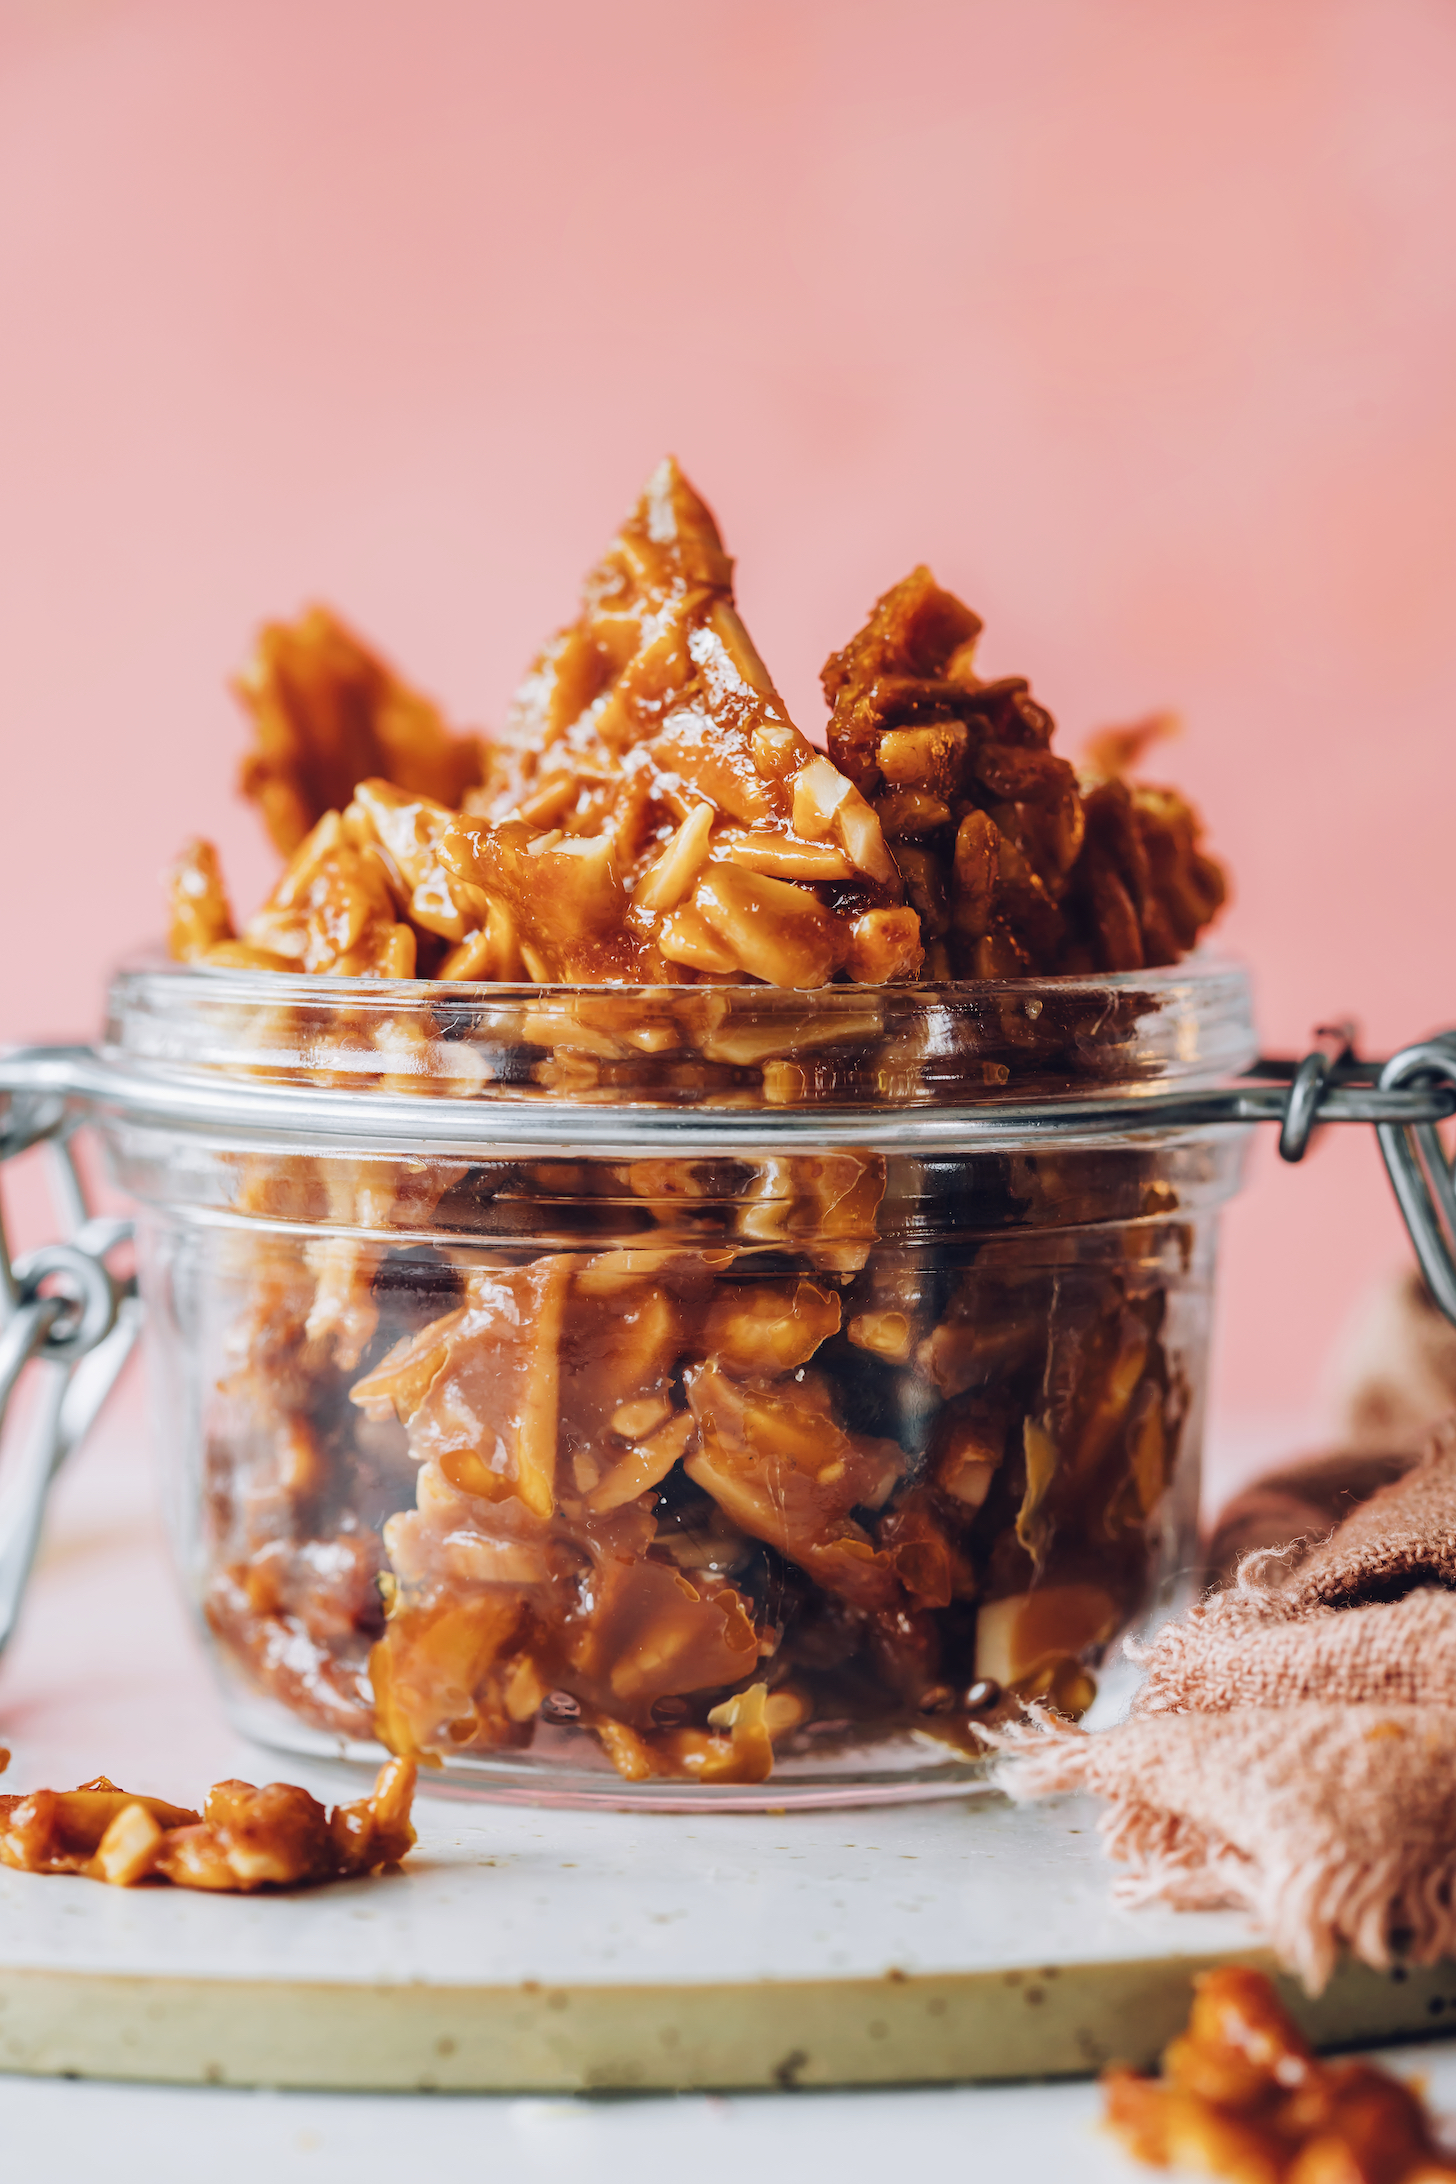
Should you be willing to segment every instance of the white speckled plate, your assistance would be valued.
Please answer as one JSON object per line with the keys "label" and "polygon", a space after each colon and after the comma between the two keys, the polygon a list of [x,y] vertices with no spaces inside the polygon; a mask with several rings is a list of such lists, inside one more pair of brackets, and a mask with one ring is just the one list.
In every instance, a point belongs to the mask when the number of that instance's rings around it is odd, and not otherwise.
{"label": "white speckled plate", "polygon": [[[1085,2073],[1113,2055],[1144,2061],[1184,2018],[1191,1972],[1218,1959],[1261,1955],[1241,1918],[1117,1910],[1095,1836],[1095,1812],[1073,1800],[1022,1811],[984,1794],[927,1805],[755,1815],[541,1810],[425,1796],[416,1807],[422,1841],[402,1873],[293,1896],[241,1899],[0,1872],[0,2071],[339,2088],[516,2090],[863,2085]],[[102,1771],[129,1787],[192,1802],[222,1775],[302,1779],[322,1795],[357,1794],[358,1780],[258,1752],[232,1738],[172,1586],[132,1428],[68,1476],[26,1623],[0,1674],[0,1739],[15,1749],[5,1789],[71,1785]],[[1456,2003],[1456,1966],[1400,1978],[1351,1970],[1303,2017],[1329,2045],[1440,2029]]]}
{"label": "white speckled plate", "polygon": [[[1213,1960],[1259,1955],[1238,1918],[1118,1911],[1110,1902],[1089,1813],[1075,1803],[1028,1813],[992,1801],[834,1814],[682,1816],[531,1811],[430,1801],[421,1807],[421,1845],[402,1874],[291,1897],[237,1899],[0,1873],[0,2068],[16,2071],[340,2088],[575,2089],[941,2082],[1086,2072],[1114,2056],[1146,2061],[1186,2015],[1190,1973]],[[1332,2044],[1433,2028],[1433,2010],[1456,2005],[1456,1967],[1394,1980],[1351,1971],[1305,2017]]]}

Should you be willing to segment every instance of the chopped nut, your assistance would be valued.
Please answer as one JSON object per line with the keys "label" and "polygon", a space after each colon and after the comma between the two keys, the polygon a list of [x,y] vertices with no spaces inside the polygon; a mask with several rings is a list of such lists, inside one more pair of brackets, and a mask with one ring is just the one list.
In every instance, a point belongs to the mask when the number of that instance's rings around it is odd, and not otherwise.
{"label": "chopped nut", "polygon": [[764,1283],[743,1289],[722,1285],[711,1308],[705,1330],[706,1347],[722,1371],[735,1375],[781,1374],[807,1363],[823,1342],[840,1329],[842,1307],[838,1295],[802,1278],[796,1284]]}
{"label": "chopped nut", "polygon": [[826,758],[817,755],[801,768],[794,780],[793,823],[797,835],[809,839],[818,839],[832,832],[839,807],[848,797],[853,783]]}
{"label": "chopped nut", "polygon": [[848,880],[854,877],[855,868],[843,852],[829,843],[802,841],[785,834],[747,832],[737,836],[726,836],[723,844],[729,861],[772,877],[810,882]]}
{"label": "chopped nut", "polygon": [[109,1823],[97,1849],[91,1869],[96,1878],[115,1885],[128,1886],[148,1877],[156,1868],[159,1853],[166,1839],[162,1826],[145,1804],[138,1802],[125,1806]]}
{"label": "chopped nut", "polygon": [[958,787],[970,734],[964,721],[948,720],[920,728],[891,730],[880,738],[876,753],[876,762],[887,784],[893,788],[915,788],[947,795]]}
{"label": "chopped nut", "polygon": [[847,966],[856,982],[871,985],[911,981],[917,976],[925,959],[918,914],[912,907],[900,905],[866,910],[851,923]]}
{"label": "chopped nut", "polygon": [[913,1341],[912,1323],[903,1313],[896,1311],[876,1311],[856,1315],[847,1328],[848,1339],[857,1346],[898,1363],[908,1361]]}
{"label": "chopped nut", "polygon": [[632,904],[635,913],[675,909],[688,894],[707,857],[715,812],[711,804],[697,804],[656,860],[644,872],[633,891]]}
{"label": "chopped nut", "polygon": [[651,1396],[624,1403],[614,1412],[611,1421],[612,1430],[628,1440],[641,1440],[670,1417],[672,1407],[664,1396]]}
{"label": "chopped nut", "polygon": [[699,909],[689,903],[669,913],[659,930],[658,946],[665,960],[721,977],[741,972],[744,967],[731,943],[711,925]]}
{"label": "chopped nut", "polygon": [[949,825],[952,815],[949,803],[939,796],[919,790],[889,790],[877,800],[876,809],[884,834],[893,839],[929,835]]}
{"label": "chopped nut", "polygon": [[663,1479],[684,1454],[693,1435],[693,1421],[688,1413],[677,1413],[657,1432],[643,1439],[633,1451],[615,1464],[605,1479],[589,1496],[589,1506],[595,1511],[605,1513],[636,1499]]}

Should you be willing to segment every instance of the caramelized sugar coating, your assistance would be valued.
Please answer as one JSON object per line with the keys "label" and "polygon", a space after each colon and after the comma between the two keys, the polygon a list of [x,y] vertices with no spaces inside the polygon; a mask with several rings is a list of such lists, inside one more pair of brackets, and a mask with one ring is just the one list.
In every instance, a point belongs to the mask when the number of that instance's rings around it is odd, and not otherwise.
{"label": "caramelized sugar coating", "polygon": [[235,938],[232,915],[215,848],[204,840],[194,838],[187,843],[166,875],[170,951],[174,959],[183,962],[202,961]]}
{"label": "caramelized sugar coating", "polygon": [[[314,1724],[430,1763],[455,1753],[510,1754],[585,1728],[630,1778],[762,1781],[775,1757],[920,1730],[972,1753],[986,1705],[1037,1695],[1074,1717],[1090,1703],[1097,1655],[1146,1601],[1189,1394],[1164,1311],[1189,1276],[1191,1237],[1179,1220],[1147,1221],[1147,1187],[1128,1185],[1126,1227],[1063,1155],[1039,1154],[1011,1179],[1003,1217],[1017,1223],[1057,1186],[1082,1223],[925,1246],[928,1203],[939,1232],[975,1189],[988,1216],[986,1175],[846,1154],[746,1160],[536,1161],[466,1172],[435,1203],[436,1247],[391,1248],[386,1231],[305,1247],[230,1239],[244,1296],[209,1423],[206,1614],[241,1677]],[[366,1177],[329,1195],[338,1219],[382,1223],[385,1197]],[[296,1219],[304,1200],[252,1175],[251,1208]]]}
{"label": "caramelized sugar coating", "polygon": [[267,624],[259,634],[253,658],[237,678],[233,688],[253,722],[257,745],[243,763],[239,785],[258,805],[271,838],[283,855],[291,855],[327,812],[343,810],[359,780],[380,774],[402,789],[454,805],[481,779],[484,761],[479,738],[451,734],[434,703],[409,687],[328,608],[312,607],[295,622]]}
{"label": "caramelized sugar coating", "polygon": [[103,1776],[71,1792],[42,1791],[0,1797],[0,1862],[22,1872],[79,1874],[118,1886],[160,1879],[184,1887],[236,1893],[313,1884],[375,1871],[400,1862],[416,1840],[410,1816],[416,1773],[412,1760],[395,1758],[381,1768],[370,1796],[328,1811],[301,1787],[275,1783],[261,1788],[236,1780],[213,1785],[202,1814],[118,1789]]}
{"label": "caramelized sugar coating", "polygon": [[919,960],[914,921],[903,912],[860,925],[867,912],[893,912],[904,896],[899,874],[868,807],[795,728],[734,606],[730,563],[709,512],[671,459],[662,465],[585,586],[580,619],[547,646],[517,695],[488,789],[475,792],[442,846],[445,865],[513,915],[529,975],[544,981],[660,983],[707,975],[813,988],[846,969],[856,949],[885,976],[913,975]]}
{"label": "caramelized sugar coating", "polygon": [[1267,1977],[1246,1968],[1228,1967],[1199,1977],[1188,2029],[1164,2053],[1162,2078],[1152,2080],[1118,2069],[1105,2077],[1105,2123],[1138,2161],[1256,2184],[1426,2184],[1456,2176],[1456,2160],[1437,2144],[1418,2092],[1368,2062],[1325,2065],[1314,2054],[1282,2008]]}
{"label": "caramelized sugar coating", "polygon": [[1019,677],[984,682],[973,665],[980,620],[920,566],[878,601],[867,624],[824,668],[831,756],[873,806],[918,913],[929,955],[925,977],[987,978],[1051,973],[1131,970],[1175,962],[1214,916],[1225,897],[1224,876],[1201,849],[1201,828],[1191,809],[1174,791],[1130,786],[1120,776],[1146,739],[1146,730],[1099,739],[1097,772],[1083,780],[1049,749],[1054,723]]}
{"label": "caramelized sugar coating", "polygon": [[[920,1730],[972,1751],[984,1707],[1034,1693],[1075,1716],[1090,1702],[1097,1653],[1145,1602],[1188,1397],[1165,1307],[1188,1277],[1192,1248],[1176,1195],[1123,1151],[1135,1203],[1069,1155],[924,1163],[848,1151],[747,1158],[432,1165],[262,1156],[239,1167],[234,1211],[278,1226],[217,1243],[235,1310],[208,1429],[206,1616],[242,1677],[313,1724],[418,1758],[522,1750],[574,1724],[629,1778],[762,1781],[780,1753]],[[587,579],[579,617],[542,651],[494,745],[461,738],[326,614],[266,631],[244,689],[260,738],[245,779],[290,861],[265,904],[235,932],[212,852],[194,843],[173,874],[173,950],[183,961],[438,982],[429,1006],[348,1053],[349,1001],[309,1042],[318,1081],[430,1089],[554,1096],[811,1105],[826,1041],[865,1099],[917,1098],[951,1066],[924,1027],[897,1032],[893,991],[807,1001],[791,1022],[724,990],[1118,968],[1171,961],[1213,915],[1223,887],[1186,805],[1125,781],[1136,738],[1105,743],[1094,781],[1051,754],[1052,723],[1019,680],[983,683],[973,666],[978,620],[921,569],[886,597],[824,676],[833,711],[827,756],[794,726],[734,607],[730,564],[710,513],[669,460]],[[991,998],[1007,1058],[974,1065],[994,1093],[1056,1019],[1064,1049],[1087,1055],[1114,1008],[1073,988],[1066,1002]],[[459,981],[637,987],[635,994],[528,994],[477,1081],[440,1074],[472,1063]],[[650,988],[702,987],[670,1021]]]}
{"label": "caramelized sugar coating", "polygon": [[265,906],[234,936],[210,849],[193,844],[172,879],[173,951],[181,960],[359,975],[647,985],[749,981],[792,987],[1137,968],[1177,960],[1219,908],[1225,888],[1191,810],[1174,792],[1129,785],[1122,777],[1137,737],[1102,741],[1103,772],[1082,782],[1049,748],[1053,723],[1019,678],[985,683],[973,667],[979,620],[921,568],[879,601],[867,625],[823,671],[832,711],[827,757],[795,727],[734,606],[731,563],[708,510],[670,458],[661,465],[585,585],[580,615],[535,661],[496,744],[450,734],[439,714],[323,609],[266,628],[238,687],[259,739],[241,777],[290,863]]}

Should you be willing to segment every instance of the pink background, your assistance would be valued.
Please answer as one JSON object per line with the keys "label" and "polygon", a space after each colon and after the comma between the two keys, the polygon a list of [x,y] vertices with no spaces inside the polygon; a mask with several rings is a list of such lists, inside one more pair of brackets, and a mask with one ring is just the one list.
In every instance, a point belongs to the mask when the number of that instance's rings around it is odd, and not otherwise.
{"label": "pink background", "polygon": [[[1265,1042],[1298,1046],[1313,1019],[1353,1009],[1379,1048],[1456,1018],[1438,884],[1452,824],[1456,682],[1456,10],[1431,0],[614,0],[511,7],[459,0],[0,0],[0,877],[6,933],[0,1037],[88,1032],[109,958],[158,928],[157,872],[190,830],[217,837],[244,907],[263,889],[271,861],[230,786],[242,733],[223,684],[259,618],[320,595],[338,604],[465,722],[491,722],[540,636],[570,614],[578,578],[658,454],[673,447],[717,509],[739,563],[744,613],[806,729],[822,720],[815,674],[878,592],[921,557],[985,615],[990,668],[1029,672],[1073,751],[1090,727],[1171,704],[1188,724],[1166,770],[1196,795],[1238,882],[1224,940],[1255,966]],[[1229,1230],[1216,1400],[1225,1430],[1304,1432],[1351,1304],[1403,1248],[1371,1141],[1327,1141],[1307,1171],[1280,1171],[1265,1143]]]}

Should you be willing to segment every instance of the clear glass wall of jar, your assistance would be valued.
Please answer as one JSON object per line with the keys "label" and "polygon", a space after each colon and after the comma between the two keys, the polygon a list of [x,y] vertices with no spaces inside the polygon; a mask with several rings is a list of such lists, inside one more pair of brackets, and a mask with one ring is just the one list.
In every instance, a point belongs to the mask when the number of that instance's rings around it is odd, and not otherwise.
{"label": "clear glass wall of jar", "polygon": [[676,1805],[927,1795],[975,1777],[983,1727],[1032,1694],[1080,1714],[1109,1646],[1166,1604],[1191,1559],[1217,1212],[1240,1178],[1243,1130],[1167,1128],[1138,1108],[1151,1095],[1218,1082],[1254,1051],[1242,972],[1197,960],[1169,972],[932,988],[513,989],[137,968],[115,982],[106,1051],[138,1091],[102,1122],[119,1180],[137,1200],[156,1407],[183,1572],[241,1728],[283,1749],[376,1758],[381,1740],[492,1793]]}

